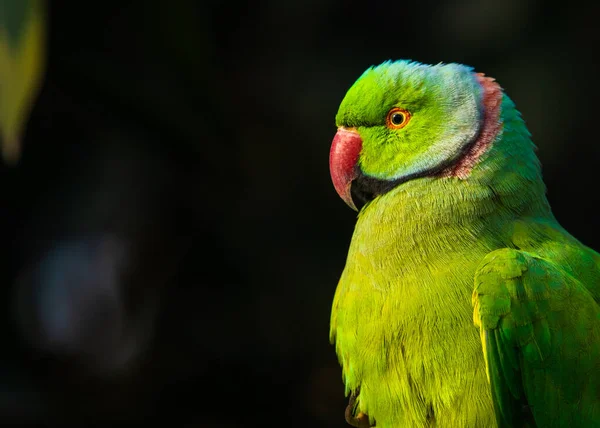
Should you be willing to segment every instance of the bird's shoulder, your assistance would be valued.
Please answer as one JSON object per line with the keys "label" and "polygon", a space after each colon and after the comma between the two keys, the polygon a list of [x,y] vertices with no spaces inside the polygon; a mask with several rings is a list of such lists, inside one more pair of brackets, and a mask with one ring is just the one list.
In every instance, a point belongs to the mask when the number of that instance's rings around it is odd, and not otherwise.
{"label": "bird's shoulder", "polygon": [[541,260],[549,267],[565,273],[581,283],[593,296],[596,301],[600,303],[600,253],[584,244],[572,235],[553,218],[528,218],[515,221],[513,225],[511,239],[511,247]]}
{"label": "bird's shoulder", "polygon": [[[578,241],[555,222],[547,220],[516,223],[511,246],[490,251],[482,260],[475,274],[472,299],[474,324],[479,327],[488,377],[491,385],[497,418],[500,425],[515,426],[525,418],[533,420],[540,426],[597,426],[592,423],[600,420],[598,411],[581,412],[581,408],[598,409],[598,395],[600,384],[594,373],[598,373],[600,325],[600,307],[598,303],[598,285],[600,281],[598,253]],[[544,412],[546,406],[550,411]]]}

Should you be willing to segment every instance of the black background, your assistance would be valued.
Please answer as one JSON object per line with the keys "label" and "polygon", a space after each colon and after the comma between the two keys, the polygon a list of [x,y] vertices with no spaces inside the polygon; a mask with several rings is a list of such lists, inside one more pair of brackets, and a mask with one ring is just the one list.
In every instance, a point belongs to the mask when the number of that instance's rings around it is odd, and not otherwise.
{"label": "black background", "polygon": [[[242,2],[175,0],[85,2],[56,0],[49,3],[48,72],[27,129],[23,155],[17,167],[1,166],[0,260],[4,318],[0,402],[2,420],[46,424],[166,421],[171,426],[224,427],[343,427],[346,401],[334,348],[327,342],[330,306],[356,216],[337,196],[329,178],[328,155],[337,108],[347,89],[368,66],[390,59],[407,58],[427,63],[460,62],[496,78],[520,108],[538,147],[550,201],[561,224],[583,242],[600,250],[597,180],[600,153],[597,134],[599,7],[595,2],[548,2],[529,0],[460,0],[403,2],[331,0]],[[45,333],[42,312],[67,313],[83,333],[68,335],[66,327],[57,328],[58,345]],[[119,275],[104,279],[105,266],[114,266]],[[68,283],[67,292],[56,281]]]}

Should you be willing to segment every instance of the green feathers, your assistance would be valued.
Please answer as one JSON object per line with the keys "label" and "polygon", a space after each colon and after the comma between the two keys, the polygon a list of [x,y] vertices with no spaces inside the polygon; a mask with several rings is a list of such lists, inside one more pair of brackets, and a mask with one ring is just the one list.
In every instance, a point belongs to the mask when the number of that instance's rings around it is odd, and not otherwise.
{"label": "green feathers", "polygon": [[[364,173],[375,178],[391,180],[440,168],[457,157],[463,148],[478,135],[481,125],[480,86],[473,76],[471,69],[461,65],[427,66],[411,62],[400,61],[395,63],[388,62],[366,71],[351,88],[342,102],[336,118],[336,126],[357,127],[364,141],[360,164]],[[394,107],[400,107],[411,112],[411,122],[398,131],[386,127],[386,113]]]}
{"label": "green feathers", "polygon": [[[515,106],[493,80],[456,64],[431,66],[399,60],[368,69],[354,84],[342,102],[336,119],[339,129],[330,158],[333,180],[341,197],[361,208],[345,266],[334,298],[331,320],[331,337],[339,357],[347,392],[357,395],[355,414],[364,413],[379,427],[600,426],[600,306],[600,256],[568,234],[555,220],[548,204],[538,162],[530,136]],[[389,119],[397,110],[406,116],[399,126]],[[343,155],[357,152],[359,157]]]}

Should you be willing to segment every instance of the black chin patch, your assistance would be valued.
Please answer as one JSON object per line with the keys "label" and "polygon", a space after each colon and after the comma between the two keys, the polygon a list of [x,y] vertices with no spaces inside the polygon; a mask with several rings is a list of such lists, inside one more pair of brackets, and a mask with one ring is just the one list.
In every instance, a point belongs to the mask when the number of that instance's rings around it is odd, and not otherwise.
{"label": "black chin patch", "polygon": [[[453,164],[455,161],[450,160],[435,167],[392,180],[384,180],[366,176],[362,171],[358,170],[358,176],[352,181],[350,189],[352,200],[359,212],[365,205],[380,195],[384,194],[401,184],[419,178],[429,176],[434,176],[440,173]],[[457,159],[463,156],[472,145],[469,145]]]}
{"label": "black chin patch", "polygon": [[361,173],[358,177],[353,180],[350,188],[352,200],[358,211],[360,211],[364,205],[371,201],[376,197],[387,192],[397,185],[396,181],[391,181],[381,180],[365,176]]}

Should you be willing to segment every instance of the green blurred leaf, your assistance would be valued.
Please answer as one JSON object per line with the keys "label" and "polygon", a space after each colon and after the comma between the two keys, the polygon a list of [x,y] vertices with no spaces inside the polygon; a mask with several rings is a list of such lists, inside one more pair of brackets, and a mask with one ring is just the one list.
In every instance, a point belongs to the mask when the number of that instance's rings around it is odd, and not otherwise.
{"label": "green blurred leaf", "polygon": [[45,65],[45,5],[44,0],[0,0],[0,139],[2,156],[7,163],[14,163],[18,160],[20,153],[20,142],[25,125],[40,87]]}

